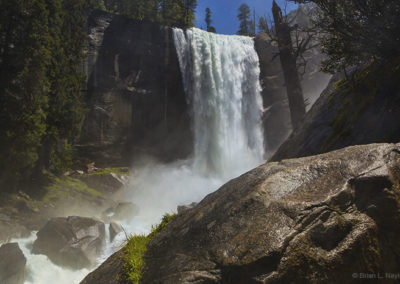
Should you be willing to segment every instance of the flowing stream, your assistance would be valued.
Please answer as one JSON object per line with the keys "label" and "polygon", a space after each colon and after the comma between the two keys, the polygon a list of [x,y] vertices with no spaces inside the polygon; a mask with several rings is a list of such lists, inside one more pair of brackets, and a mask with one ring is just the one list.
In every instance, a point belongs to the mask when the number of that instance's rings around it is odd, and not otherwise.
{"label": "flowing stream", "polygon": [[[261,164],[264,160],[263,139],[261,123],[262,107],[259,78],[259,63],[253,39],[249,37],[217,35],[194,28],[185,32],[179,29],[173,29],[175,45],[178,55],[186,93],[192,116],[195,146],[193,157],[184,161],[177,161],[167,165],[148,161],[140,167],[132,170],[132,180],[123,198],[137,204],[140,210],[138,216],[133,216],[130,222],[122,224],[127,232],[139,234],[149,232],[151,225],[158,223],[162,215],[168,212],[175,212],[177,205],[187,204],[197,202],[229,180]],[[30,238],[18,241],[28,260],[29,277],[27,283],[37,284],[46,283],[78,283],[88,274],[88,270],[73,271],[61,268],[53,264],[44,255],[32,255],[29,250],[35,238],[34,232]],[[121,233],[113,244],[108,243],[98,263],[122,246],[125,236]]]}

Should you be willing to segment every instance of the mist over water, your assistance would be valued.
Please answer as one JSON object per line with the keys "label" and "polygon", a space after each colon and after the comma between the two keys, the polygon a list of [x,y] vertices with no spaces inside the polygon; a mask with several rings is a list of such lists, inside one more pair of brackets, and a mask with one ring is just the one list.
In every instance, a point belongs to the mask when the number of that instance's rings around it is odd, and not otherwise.
{"label": "mist over water", "polygon": [[177,206],[197,202],[232,178],[236,177],[261,164],[264,160],[263,136],[261,123],[262,109],[261,87],[259,80],[260,69],[258,56],[254,48],[254,41],[251,37],[218,35],[194,28],[186,31],[173,29],[174,39],[184,83],[185,90],[192,117],[194,136],[194,153],[191,159],[164,165],[151,163],[137,169],[133,176],[127,197],[140,207],[139,216],[134,217],[131,224],[133,230],[146,232],[151,224],[155,224],[163,214],[176,211]]}
{"label": "mist over water", "polygon": [[[262,108],[261,89],[259,81],[259,63],[253,40],[249,37],[216,35],[197,29],[190,29],[185,32],[179,29],[174,29],[174,39],[178,55],[186,93],[192,116],[195,145],[193,155],[190,159],[169,164],[162,164],[152,161],[148,161],[132,169],[130,186],[122,192],[121,199],[136,204],[139,209],[138,215],[121,224],[128,234],[144,234],[149,232],[152,225],[158,223],[163,214],[176,212],[177,206],[197,202],[229,180],[261,164],[264,160],[263,139],[261,123]],[[73,271],[61,268],[51,263],[46,256],[31,255],[30,247],[35,238],[34,233],[29,239],[18,240],[27,258],[30,271],[27,283],[78,283],[88,274],[88,270]],[[122,246],[126,238],[124,234],[120,234],[112,244],[108,243],[98,263],[103,261]]]}

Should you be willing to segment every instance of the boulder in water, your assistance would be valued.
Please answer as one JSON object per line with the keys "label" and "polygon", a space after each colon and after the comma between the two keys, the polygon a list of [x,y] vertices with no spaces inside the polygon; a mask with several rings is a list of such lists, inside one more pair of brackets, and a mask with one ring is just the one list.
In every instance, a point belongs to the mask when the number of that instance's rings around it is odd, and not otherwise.
{"label": "boulder in water", "polygon": [[0,247],[0,284],[23,284],[25,280],[25,273],[26,259],[23,253],[19,247],[18,243],[10,243],[4,244]]}
{"label": "boulder in water", "polygon": [[127,220],[131,220],[133,216],[137,215],[139,211],[138,206],[130,202],[120,202],[114,206],[109,208],[103,212],[103,219],[106,220],[111,221],[109,220],[116,221]]}
{"label": "boulder in water", "polygon": [[114,222],[111,222],[109,226],[110,239],[111,243],[117,235],[123,231],[123,230],[122,226]]}
{"label": "boulder in water", "polygon": [[59,265],[77,269],[91,267],[95,259],[99,254],[105,241],[105,224],[95,219],[80,217],[69,217],[65,218],[52,218],[37,234],[37,239],[33,245],[34,253],[43,254],[49,257],[51,261]]}

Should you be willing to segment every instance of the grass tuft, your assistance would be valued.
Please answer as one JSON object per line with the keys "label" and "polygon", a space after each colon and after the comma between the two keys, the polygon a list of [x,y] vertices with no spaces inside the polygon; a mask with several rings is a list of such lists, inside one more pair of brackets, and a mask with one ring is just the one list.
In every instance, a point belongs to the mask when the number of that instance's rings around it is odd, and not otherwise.
{"label": "grass tuft", "polygon": [[127,280],[131,283],[136,284],[140,283],[140,280],[142,276],[142,270],[144,263],[143,256],[147,248],[148,242],[164,229],[171,220],[173,218],[177,215],[175,214],[165,214],[162,219],[161,223],[155,226],[153,226],[150,234],[146,236],[142,235],[134,235],[130,237],[125,248],[126,253],[126,257],[124,267],[124,271]]}

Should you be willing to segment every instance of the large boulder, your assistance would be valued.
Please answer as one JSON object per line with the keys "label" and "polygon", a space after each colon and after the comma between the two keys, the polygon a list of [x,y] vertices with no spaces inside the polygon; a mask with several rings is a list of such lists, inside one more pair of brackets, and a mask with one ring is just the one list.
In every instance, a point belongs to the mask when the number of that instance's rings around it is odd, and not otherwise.
{"label": "large boulder", "polygon": [[69,267],[75,269],[90,267],[94,264],[95,259],[100,253],[105,241],[105,224],[94,219],[81,217],[69,217],[65,218],[52,218],[37,234],[37,239],[32,246],[35,253],[47,255],[53,262],[59,265]]}
{"label": "large boulder", "polygon": [[26,259],[23,253],[19,247],[18,243],[10,243],[4,244],[0,247],[0,284],[23,284],[25,280],[25,273]]}
{"label": "large boulder", "polygon": [[79,176],[77,177],[90,187],[105,194],[113,194],[117,192],[128,184],[129,180],[129,176],[124,174],[110,173],[106,173],[100,174],[95,173]]}
{"label": "large boulder", "polygon": [[400,144],[374,144],[363,146],[356,146],[318,156],[267,163],[229,182],[203,200],[196,207],[181,212],[149,243],[145,257],[142,283],[350,283],[366,274],[372,275],[380,272],[396,273],[400,265]]}

